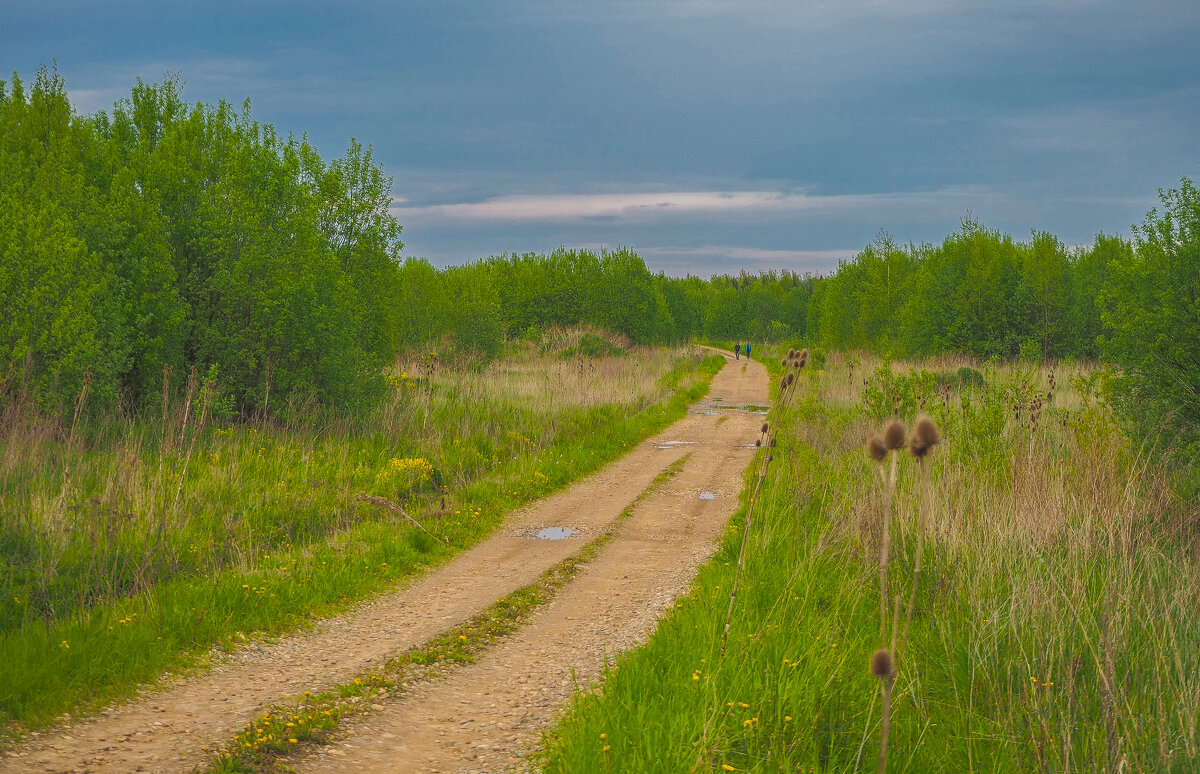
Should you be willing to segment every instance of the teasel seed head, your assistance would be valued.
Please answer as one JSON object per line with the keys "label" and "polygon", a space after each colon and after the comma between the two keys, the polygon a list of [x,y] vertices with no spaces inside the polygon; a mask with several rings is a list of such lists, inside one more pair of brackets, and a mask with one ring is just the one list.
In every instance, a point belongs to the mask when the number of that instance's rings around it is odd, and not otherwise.
{"label": "teasel seed head", "polygon": [[898,421],[893,421],[885,428],[883,438],[884,445],[890,450],[901,449],[905,444],[905,427]]}
{"label": "teasel seed head", "polygon": [[756,443],[755,444],[756,448],[760,448],[762,444],[762,442],[761,437],[760,439],[756,439]]}
{"label": "teasel seed head", "polygon": [[873,460],[877,462],[883,462],[887,455],[888,451],[882,439],[878,436],[873,436],[865,443],[865,450],[868,456]]}
{"label": "teasel seed head", "polygon": [[764,422],[761,428],[761,433],[765,435],[768,431],[769,427],[769,423]]}
{"label": "teasel seed head", "polygon": [[913,456],[919,459],[927,455],[940,440],[938,431],[934,422],[929,417],[921,417],[915,424],[910,442],[910,450]]}
{"label": "teasel seed head", "polygon": [[895,664],[893,656],[889,650],[881,648],[875,651],[871,658],[870,667],[872,674],[881,679],[893,677],[895,672]]}
{"label": "teasel seed head", "polygon": [[797,354],[795,349],[794,348],[790,348],[788,352],[787,358],[789,359],[793,359],[796,355]]}
{"label": "teasel seed head", "polygon": [[777,444],[777,438],[773,436],[770,440],[770,446],[771,448],[775,448]]}

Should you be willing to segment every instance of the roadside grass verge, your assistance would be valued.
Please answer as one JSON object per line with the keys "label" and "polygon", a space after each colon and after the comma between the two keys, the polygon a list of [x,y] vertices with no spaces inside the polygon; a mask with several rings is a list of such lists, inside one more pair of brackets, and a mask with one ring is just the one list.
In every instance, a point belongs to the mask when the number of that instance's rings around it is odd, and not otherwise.
{"label": "roadside grass verge", "polygon": [[455,665],[473,662],[499,640],[529,623],[529,615],[552,599],[577,574],[577,570],[597,556],[639,504],[682,470],[690,454],[671,463],[614,521],[606,531],[584,545],[578,552],[544,572],[536,581],[501,598],[475,616],[421,645],[384,662],[379,668],[321,693],[305,692],[299,700],[279,704],[242,729],[218,754],[204,774],[267,774],[290,771],[289,762],[335,740],[343,720],[370,712],[373,704],[400,697],[413,683],[443,674]]}
{"label": "roadside grass verge", "polygon": [[[1122,771],[1187,772],[1200,766],[1200,569],[1193,523],[1195,504],[1179,501],[1167,470],[1152,468],[1117,430],[1110,411],[1089,388],[1087,372],[1050,375],[1024,367],[981,367],[979,380],[950,381],[965,364],[889,367],[860,356],[851,375],[847,358],[833,352],[822,368],[799,374],[800,392],[770,417],[778,442],[755,512],[726,652],[721,654],[721,638],[742,535],[740,512],[715,558],[701,570],[692,591],[643,648],[620,658],[595,690],[579,695],[572,709],[545,737],[545,772],[736,771],[842,772],[875,770],[880,751],[883,681],[869,671],[873,653],[881,647],[879,574],[882,502],[877,467],[863,452],[863,443],[885,424],[874,413],[883,399],[907,425],[921,412],[935,418],[943,437],[931,457],[930,523],[922,530],[921,476],[915,460],[900,458],[891,527],[888,611],[913,606],[911,628],[898,641],[886,765],[893,772]],[[924,546],[921,572],[914,573],[918,531]]]}
{"label": "roadside grass verge", "polygon": [[[109,419],[92,430],[84,443],[31,422],[9,428],[0,475],[0,557],[0,735],[9,741],[69,713],[89,712],[167,673],[202,666],[211,647],[232,648],[249,633],[277,635],[338,611],[445,558],[489,533],[508,511],[593,471],[684,414],[688,405],[702,397],[724,359],[680,351],[650,350],[631,356],[575,364],[526,353],[481,373],[447,368],[433,358],[392,378],[395,395],[370,421],[223,427],[200,421],[198,388],[187,404],[164,412],[162,424]],[[396,512],[355,499],[362,494],[388,499],[423,525],[422,531]]]}

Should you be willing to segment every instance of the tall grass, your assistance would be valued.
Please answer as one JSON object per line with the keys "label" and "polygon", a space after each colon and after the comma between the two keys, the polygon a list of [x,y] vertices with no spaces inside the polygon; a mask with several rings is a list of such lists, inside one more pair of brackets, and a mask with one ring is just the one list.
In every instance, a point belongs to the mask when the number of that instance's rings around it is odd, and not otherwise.
{"label": "tall grass", "polygon": [[[916,459],[900,459],[891,520],[887,607],[912,599],[912,620],[895,666],[886,764],[889,771],[1194,771],[1200,764],[1200,571],[1195,552],[1194,507],[1173,495],[1169,470],[1155,467],[1117,431],[1108,408],[1089,391],[1087,373],[1056,374],[1053,388],[1045,371],[952,363],[887,369],[916,383],[903,387],[897,408],[907,420],[922,410],[936,419],[943,441],[928,459],[930,483],[920,572],[914,572],[922,511],[922,474]],[[867,384],[882,364],[830,356],[822,369],[809,368],[800,376],[804,388],[772,418],[779,443],[754,521],[729,648],[721,655],[722,631],[739,543],[734,529],[696,581],[692,593],[641,650],[623,659],[547,738],[546,771],[858,771],[874,767],[880,751],[881,680],[872,674],[871,656],[880,646],[880,548],[885,491],[861,445],[881,427]],[[963,366],[982,372],[983,382],[958,377]]]}
{"label": "tall grass", "polygon": [[[244,632],[286,630],[378,590],[482,537],[511,508],[593,470],[676,417],[704,391],[719,362],[680,350],[645,350],[628,357],[565,361],[527,349],[481,371],[442,363],[435,357],[399,365],[389,379],[391,397],[369,418],[330,417],[296,406],[287,421],[244,424],[213,421],[206,409],[215,386],[191,380],[189,389],[152,419],[105,416],[76,433],[32,414],[9,412],[0,439],[0,724],[10,732],[45,724],[65,710],[99,704]],[[421,523],[419,530],[397,512],[401,508]],[[382,498],[398,507],[377,507]]]}

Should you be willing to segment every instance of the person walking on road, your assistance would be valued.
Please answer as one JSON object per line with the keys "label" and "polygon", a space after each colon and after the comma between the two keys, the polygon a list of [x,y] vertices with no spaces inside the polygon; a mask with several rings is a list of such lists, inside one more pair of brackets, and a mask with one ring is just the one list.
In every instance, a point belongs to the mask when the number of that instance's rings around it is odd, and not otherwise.
{"label": "person walking on road", "polygon": [[749,359],[751,351],[751,347],[750,343],[747,343],[745,347],[745,354],[746,354],[748,359]]}
{"label": "person walking on road", "polygon": [[740,355],[741,347],[740,343],[736,343],[735,346],[735,359],[740,359]]}

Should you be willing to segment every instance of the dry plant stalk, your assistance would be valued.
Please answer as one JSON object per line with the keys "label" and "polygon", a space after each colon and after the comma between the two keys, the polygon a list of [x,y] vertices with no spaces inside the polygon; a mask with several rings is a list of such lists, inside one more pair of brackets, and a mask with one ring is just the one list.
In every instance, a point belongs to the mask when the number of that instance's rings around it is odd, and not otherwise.
{"label": "dry plant stalk", "polygon": [[[936,424],[927,417],[921,417],[915,425],[909,444],[910,454],[919,461],[922,483],[922,495],[917,533],[917,541],[912,582],[903,633],[899,647],[902,649],[907,640],[912,618],[921,568],[924,532],[931,527],[930,509],[932,505],[929,462],[928,456],[940,439]],[[900,654],[897,650],[897,660]]]}
{"label": "dry plant stalk", "polygon": [[[880,607],[881,647],[888,647],[887,629],[888,571],[890,548],[890,519],[897,478],[897,455],[891,455],[890,466],[886,474],[881,471],[883,501],[879,565],[880,569]],[[898,421],[894,421],[886,427],[882,437],[878,436],[871,438],[866,445],[866,452],[873,461],[881,463],[888,459],[890,452],[899,449],[904,445],[905,433],[903,426]]]}
{"label": "dry plant stalk", "polygon": [[[901,595],[894,596],[891,618],[892,624],[890,643],[888,636],[888,575],[891,513],[897,484],[899,450],[906,446],[906,432],[900,421],[891,421],[880,436],[874,436],[866,442],[865,450],[869,458],[880,465],[886,461],[890,463],[886,473],[880,470],[883,503],[881,521],[880,558],[880,611],[881,647],[872,655],[871,670],[881,681],[882,706],[881,737],[878,765],[879,774],[886,772],[886,759],[891,716],[891,698],[895,680],[896,654],[900,645],[898,641]],[[909,630],[906,622],[905,638]],[[911,620],[911,602],[908,616]],[[917,568],[920,561],[918,548]],[[913,591],[915,597],[915,575]]]}
{"label": "dry plant stalk", "polygon": [[358,494],[353,498],[357,501],[365,502],[401,515],[410,522],[433,539],[448,543],[449,538],[440,538],[432,533],[406,512],[403,507],[384,498],[365,494]]}
{"label": "dry plant stalk", "polygon": [[895,662],[892,652],[884,648],[879,648],[872,656],[870,667],[872,673],[880,679],[882,692],[881,739],[877,770],[879,774],[885,774],[886,770],[887,745],[890,728],[891,711],[891,698],[895,680]]}
{"label": "dry plant stalk", "polygon": [[[207,412],[215,385],[211,379],[206,379],[204,383],[201,412],[198,424],[194,431],[185,457],[183,470],[180,476],[175,497],[172,506],[171,511],[172,515],[177,511],[182,491],[197,439],[204,427],[207,417]],[[180,438],[181,444],[183,439],[182,431],[186,431],[188,414],[190,410],[191,397],[194,392],[197,379],[194,367],[189,377],[188,394],[188,410],[185,416]],[[164,519],[160,524],[165,529],[165,512]]]}
{"label": "dry plant stalk", "polygon": [[[722,637],[721,655],[725,654],[734,607],[739,588],[740,576],[743,568],[750,531],[752,524],[754,507],[757,503],[769,464],[773,461],[773,452],[768,451],[767,455],[761,461],[757,480],[754,489],[747,507],[742,537],[737,564],[735,570],[735,576]],[[769,423],[763,423],[760,434],[756,445],[761,448],[769,430]],[[775,438],[771,437],[767,445],[772,449],[775,444]]]}
{"label": "dry plant stalk", "polygon": [[[768,448],[768,453],[761,461],[757,480],[747,508],[733,586],[728,607],[722,638],[721,654],[725,653],[736,599],[738,591],[753,519],[753,510],[758,501],[768,468],[774,457],[773,450],[777,444],[777,439],[773,434],[769,435],[770,423],[765,421],[761,428],[760,436],[756,441],[756,447],[761,448],[765,444]],[[782,363],[785,368],[793,368],[783,378],[780,385],[780,395],[775,409],[785,405],[787,399],[795,390],[788,391],[797,381],[797,373],[807,365],[808,352],[806,348],[798,353],[792,349]]]}
{"label": "dry plant stalk", "polygon": [[63,481],[55,507],[61,514],[68,497],[71,479],[71,464],[75,457],[74,451],[79,421],[85,407],[93,372],[92,366],[89,365],[85,372],[80,392],[75,401],[73,420],[68,436],[64,457],[64,464]]}
{"label": "dry plant stalk", "polygon": [[86,370],[83,379],[80,392],[75,402],[73,419],[67,445],[68,453],[73,449],[80,417],[85,408],[91,382],[93,378],[93,369],[90,364]]}
{"label": "dry plant stalk", "polygon": [[163,368],[162,413],[161,420],[162,442],[162,451],[165,452],[169,438],[168,430],[169,426],[170,394],[170,382],[172,370],[171,364],[166,363]]}

